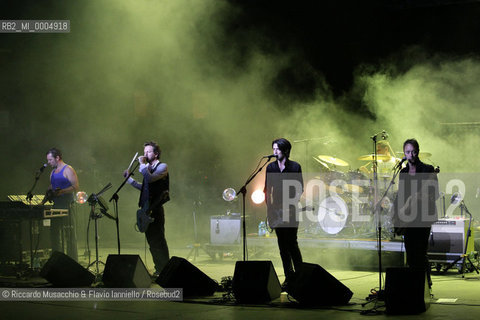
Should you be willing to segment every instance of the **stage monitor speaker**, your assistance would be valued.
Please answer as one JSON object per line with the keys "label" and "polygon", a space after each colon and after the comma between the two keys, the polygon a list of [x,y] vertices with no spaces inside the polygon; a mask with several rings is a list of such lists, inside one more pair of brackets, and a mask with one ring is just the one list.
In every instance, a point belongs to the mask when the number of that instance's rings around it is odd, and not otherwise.
{"label": "stage monitor speaker", "polygon": [[225,215],[221,216],[210,216],[210,244],[240,244],[241,224],[241,219],[239,215]]}
{"label": "stage monitor speaker", "polygon": [[218,284],[199,269],[184,258],[173,256],[161,272],[156,281],[162,288],[183,288],[183,297],[194,296],[212,296],[217,289]]}
{"label": "stage monitor speaker", "polygon": [[347,304],[353,295],[352,291],[324,269],[320,265],[308,263],[303,263],[301,268],[297,273],[296,279],[288,286],[287,292],[301,304],[315,306],[342,305]]}
{"label": "stage monitor speaker", "polygon": [[116,255],[110,254],[107,259],[102,279],[103,282],[106,287],[117,288],[149,288],[151,285],[151,277],[139,255]]}
{"label": "stage monitor speaker", "polygon": [[271,261],[237,261],[235,267],[232,286],[234,295],[236,300],[241,303],[262,303],[269,302],[279,297],[281,293],[281,286],[274,268]]}
{"label": "stage monitor speaker", "polygon": [[424,312],[430,307],[430,294],[425,271],[421,269],[415,269],[403,267],[386,268],[385,299],[386,310],[387,314],[416,314]]}
{"label": "stage monitor speaker", "polygon": [[431,234],[429,240],[428,258],[430,262],[448,263],[452,263],[464,254],[464,252],[470,253],[470,252],[474,251],[474,228],[470,227],[470,236],[468,240],[468,246],[465,251],[466,238],[468,233],[469,220],[462,218],[457,219],[449,218],[441,218],[431,226]]}
{"label": "stage monitor speaker", "polygon": [[49,259],[40,271],[40,276],[46,279],[56,287],[81,287],[90,286],[95,280],[95,276],[90,272],[68,256],[58,251],[54,251]]}

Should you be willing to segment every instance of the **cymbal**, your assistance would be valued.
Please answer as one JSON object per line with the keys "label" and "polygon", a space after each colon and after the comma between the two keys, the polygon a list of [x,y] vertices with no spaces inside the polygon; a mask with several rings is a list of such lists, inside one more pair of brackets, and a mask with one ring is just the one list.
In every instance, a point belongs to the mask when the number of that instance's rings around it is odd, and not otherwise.
{"label": "cymbal", "polygon": [[333,157],[326,155],[318,155],[317,157],[318,159],[331,164],[338,166],[349,166],[349,164],[345,161],[338,158]]}
{"label": "cymbal", "polygon": [[[428,152],[420,152],[419,154],[419,158],[423,159],[427,159],[431,157],[432,155],[432,153]],[[399,154],[403,156],[405,154],[402,152],[397,152],[395,153]]]}
{"label": "cymbal", "polygon": [[316,157],[314,157],[312,158],[327,169],[329,169],[328,165],[321,160]]}
{"label": "cymbal", "polygon": [[[374,159],[374,155],[372,154],[368,154],[370,155],[364,155],[357,158],[357,160],[366,161],[373,161]],[[390,156],[377,154],[377,160],[387,161],[391,159],[392,157]]]}

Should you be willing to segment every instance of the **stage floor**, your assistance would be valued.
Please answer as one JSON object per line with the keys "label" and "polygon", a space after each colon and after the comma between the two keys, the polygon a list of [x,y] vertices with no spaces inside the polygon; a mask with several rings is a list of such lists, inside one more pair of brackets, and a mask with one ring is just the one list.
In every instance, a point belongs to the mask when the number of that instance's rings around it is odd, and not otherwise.
{"label": "stage floor", "polygon": [[[349,305],[337,307],[313,308],[303,308],[293,301],[284,293],[277,299],[268,304],[254,305],[238,305],[232,300],[223,301],[221,292],[217,292],[214,296],[194,299],[186,299],[182,302],[152,301],[52,301],[1,302],[1,319],[21,319],[25,318],[44,319],[114,319],[118,320],[135,318],[140,319],[194,319],[198,320],[215,318],[222,319],[316,319],[326,317],[330,319],[358,319],[362,311],[369,310],[374,307],[373,303],[362,306],[371,290],[379,286],[379,273],[375,271],[359,271],[331,268],[325,269],[345,285],[354,293]],[[474,272],[465,274],[464,278],[453,268],[445,274],[434,274],[431,305],[425,313],[410,317],[425,319],[477,319],[480,312],[480,276]],[[211,278],[220,282],[223,277],[233,276],[236,259],[233,255],[226,255],[221,259],[213,260],[201,246],[196,257],[189,248],[171,248],[171,255],[186,257],[191,253],[189,261]],[[22,279],[11,277],[2,277],[2,287],[47,287],[48,283],[44,279],[37,277],[26,277]],[[144,249],[124,248],[121,254],[139,254],[144,262],[151,271],[152,262],[149,254],[145,255]],[[280,282],[285,280],[279,258],[272,260]],[[100,260],[105,262],[108,255],[116,253],[116,248],[101,248],[100,253]],[[393,319],[405,316],[388,316],[384,313],[383,302],[379,302],[377,306],[380,312],[377,318]],[[85,266],[89,263],[83,256],[79,263]],[[151,287],[159,287],[154,282]],[[272,256],[278,253],[273,249]]]}

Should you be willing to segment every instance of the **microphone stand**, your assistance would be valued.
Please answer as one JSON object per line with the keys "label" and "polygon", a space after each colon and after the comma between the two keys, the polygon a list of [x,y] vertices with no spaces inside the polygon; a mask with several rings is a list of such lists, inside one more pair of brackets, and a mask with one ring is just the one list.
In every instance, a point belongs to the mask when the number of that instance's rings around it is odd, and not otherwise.
{"label": "microphone stand", "polygon": [[371,138],[373,142],[373,163],[372,167],[373,171],[374,191],[374,200],[372,210],[373,216],[376,222],[377,226],[377,245],[378,261],[379,283],[379,291],[375,294],[370,294],[367,298],[368,302],[362,305],[363,307],[368,303],[375,301],[384,301],[385,295],[382,289],[382,260],[381,253],[382,255],[381,244],[382,244],[381,237],[382,228],[380,220],[380,214],[379,205],[381,201],[385,197],[389,189],[394,182],[393,182],[396,176],[395,174],[392,179],[389,186],[382,197],[380,201],[377,201],[378,195],[378,187],[377,164],[377,136],[381,135],[385,138],[385,132],[383,131],[374,135]]}
{"label": "microphone stand", "polygon": [[245,198],[247,190],[246,187],[256,176],[266,165],[270,160],[270,158],[268,158],[268,160],[257,170],[248,178],[244,185],[240,188],[238,193],[242,193],[242,214],[243,220],[242,224],[243,230],[243,261],[246,261],[246,225],[245,206],[246,202]]}
{"label": "microphone stand", "polygon": [[[42,168],[35,173],[34,182],[32,186],[28,192],[27,193],[26,199],[28,202],[31,207],[32,205],[33,193],[32,193],[36,186],[40,177],[42,174],[45,168],[45,166],[42,167]],[[33,230],[32,219],[29,219],[29,229],[30,251],[30,267],[33,271],[34,267],[34,259],[35,261],[33,250]]]}
{"label": "microphone stand", "polygon": [[46,167],[43,167],[35,173],[34,182],[32,186],[28,192],[26,198],[29,203],[31,203],[33,196],[32,191],[33,193],[34,188],[35,188],[37,183],[45,168]]}
{"label": "microphone stand", "polygon": [[109,200],[109,202],[110,202],[114,201],[114,207],[115,217],[110,218],[116,221],[117,243],[118,253],[120,256],[120,244],[119,223],[119,218],[118,203],[119,197],[118,193],[123,187],[127,182],[130,177],[132,176],[134,171],[138,168],[139,164],[138,160],[137,162],[126,178],[124,180]]}

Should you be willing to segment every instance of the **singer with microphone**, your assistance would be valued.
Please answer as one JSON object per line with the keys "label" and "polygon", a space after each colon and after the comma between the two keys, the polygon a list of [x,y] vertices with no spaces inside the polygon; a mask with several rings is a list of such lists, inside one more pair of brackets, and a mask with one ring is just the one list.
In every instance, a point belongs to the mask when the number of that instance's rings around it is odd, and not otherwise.
{"label": "singer with microphone", "polygon": [[[287,139],[281,138],[272,141],[273,154],[269,158],[276,157],[275,161],[271,163],[267,166],[264,192],[267,209],[267,218],[269,227],[275,230],[276,235],[285,277],[285,281],[282,285],[282,291],[288,291],[288,283],[292,283],[295,277],[295,273],[301,268],[302,262],[302,257],[297,240],[298,227],[299,223],[297,215],[298,207],[296,206],[303,192],[303,181],[302,172],[300,164],[289,159],[292,146]],[[284,199],[284,195],[288,195],[289,199]],[[287,186],[289,190],[282,190]]]}
{"label": "singer with microphone", "polygon": [[[160,161],[161,150],[156,142],[152,141],[144,143],[144,156],[137,158],[140,163],[139,170],[143,178],[142,184],[129,177],[128,183],[140,191],[139,203],[138,204],[141,208],[137,214],[137,218],[139,213],[147,216],[146,221],[144,225],[146,238],[149,245],[155,268],[154,276],[158,276],[169,260],[169,251],[165,235],[165,216],[163,204],[169,200],[169,177],[167,164]],[[140,231],[144,230],[139,225],[138,218],[136,223]],[[125,169],[124,177],[129,176],[129,171]]]}
{"label": "singer with microphone", "polygon": [[431,289],[432,282],[430,275],[430,265],[427,254],[431,225],[438,220],[438,216],[436,206],[436,201],[439,197],[439,189],[437,175],[433,166],[423,163],[419,158],[419,145],[416,139],[408,139],[403,143],[404,159],[408,164],[400,171],[399,178],[399,184],[397,197],[394,202],[392,220],[394,225],[395,233],[399,235],[403,235],[405,247],[407,263],[409,267],[426,272],[428,283]]}
{"label": "singer with microphone", "polygon": [[[66,254],[75,260],[78,260],[74,207],[74,195],[79,189],[79,184],[77,175],[74,168],[64,162],[61,151],[56,148],[51,148],[46,154],[47,164],[51,166],[53,169],[50,175],[50,185],[47,191],[47,195],[42,202],[43,204],[49,200],[53,202],[53,209],[68,209],[69,213],[67,217],[56,217],[51,219],[51,240],[52,252],[57,251],[65,253],[64,251],[62,235],[66,240]],[[45,167],[45,164],[40,170],[42,171]]]}

